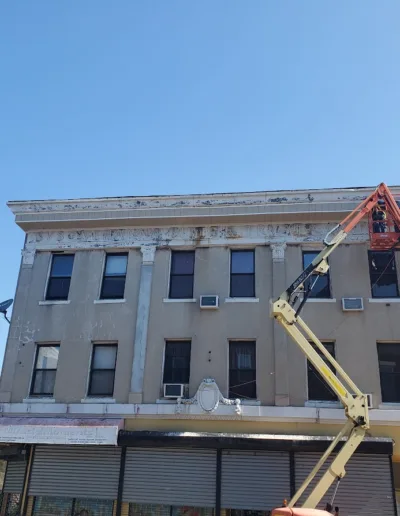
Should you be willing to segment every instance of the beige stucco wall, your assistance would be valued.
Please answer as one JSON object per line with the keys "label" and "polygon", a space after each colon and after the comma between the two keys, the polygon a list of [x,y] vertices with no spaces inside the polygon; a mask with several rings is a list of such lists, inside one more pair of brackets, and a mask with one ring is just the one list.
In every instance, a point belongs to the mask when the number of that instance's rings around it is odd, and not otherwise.
{"label": "beige stucco wall", "polygon": [[[256,289],[257,303],[225,303],[229,294],[229,246],[219,246],[196,249],[194,297],[198,299],[203,294],[219,294],[221,303],[220,310],[201,311],[197,303],[172,303],[163,301],[168,295],[170,249],[157,249],[154,265],[144,378],[144,402],[155,402],[161,395],[164,344],[166,339],[192,339],[190,395],[194,394],[202,379],[207,376],[214,377],[224,395],[228,394],[228,339],[255,339],[257,343],[257,397],[263,405],[275,404],[277,381],[287,375],[290,405],[303,406],[307,398],[306,363],[303,355],[292,342],[274,344],[274,324],[269,315],[269,303],[273,295],[273,285],[287,285],[302,269],[301,250],[313,248],[306,244],[287,246],[284,265],[273,262],[269,245],[256,247]],[[116,402],[127,402],[130,386],[141,260],[140,250],[130,250],[126,286],[126,303],[95,304],[93,300],[98,299],[105,253],[100,250],[76,252],[70,291],[70,304],[42,306],[38,302],[43,300],[51,252],[37,252],[33,267],[22,267],[16,298],[12,325],[6,351],[0,391],[1,400],[18,402],[27,397],[34,358],[35,342],[61,342],[60,356],[55,389],[55,400],[62,402],[80,402],[86,391],[92,341],[115,341],[119,344],[115,388]],[[335,340],[337,359],[363,391],[373,394],[375,406],[381,402],[376,341],[400,341],[399,303],[370,303],[370,285],[366,244],[342,245],[330,258],[332,294],[336,301],[309,302],[303,312],[304,318],[321,340]],[[343,296],[360,296],[364,297],[365,311],[356,313],[343,313],[340,302]]]}

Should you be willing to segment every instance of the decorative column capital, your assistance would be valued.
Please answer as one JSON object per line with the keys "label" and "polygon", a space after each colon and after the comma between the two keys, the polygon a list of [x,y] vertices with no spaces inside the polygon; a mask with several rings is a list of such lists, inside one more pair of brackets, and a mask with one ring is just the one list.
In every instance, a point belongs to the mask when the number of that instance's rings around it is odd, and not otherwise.
{"label": "decorative column capital", "polygon": [[271,244],[272,254],[272,258],[273,262],[283,262],[285,257],[285,250],[287,246],[286,243],[281,243],[277,244]]}
{"label": "decorative column capital", "polygon": [[140,248],[142,255],[142,263],[145,264],[153,264],[154,262],[156,247],[156,245],[145,245]]}
{"label": "decorative column capital", "polygon": [[26,248],[26,247],[21,251],[22,257],[22,264],[32,266],[34,262],[36,250],[35,248]]}

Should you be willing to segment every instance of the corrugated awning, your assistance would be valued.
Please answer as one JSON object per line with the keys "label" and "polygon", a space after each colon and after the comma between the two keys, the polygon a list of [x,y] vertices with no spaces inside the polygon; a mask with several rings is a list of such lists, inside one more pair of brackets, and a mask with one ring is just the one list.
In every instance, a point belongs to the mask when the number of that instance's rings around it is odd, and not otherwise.
{"label": "corrugated awning", "polygon": [[123,429],[123,419],[108,419],[44,418],[12,417],[0,417],[0,443],[43,444],[98,445],[117,445],[119,430]]}

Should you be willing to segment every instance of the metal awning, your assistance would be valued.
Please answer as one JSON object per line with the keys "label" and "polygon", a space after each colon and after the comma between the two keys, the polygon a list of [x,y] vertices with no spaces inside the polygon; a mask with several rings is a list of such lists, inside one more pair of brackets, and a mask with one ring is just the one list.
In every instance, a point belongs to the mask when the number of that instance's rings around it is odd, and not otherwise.
{"label": "metal awning", "polygon": [[0,443],[41,444],[90,445],[117,445],[119,431],[123,428],[123,419],[109,419],[105,418],[99,419],[84,418],[80,419],[72,418],[40,418],[18,417],[0,417]]}
{"label": "metal awning", "polygon": [[[139,431],[132,431],[120,430],[118,442],[120,446],[159,447],[165,446],[210,448],[252,450],[298,451],[319,452],[325,451],[333,439],[332,436],[304,435],[270,434],[238,433],[181,432]],[[384,437],[366,437],[357,449],[357,453],[373,453],[389,455],[393,453],[393,439]],[[345,438],[338,443],[336,450],[342,448]]]}

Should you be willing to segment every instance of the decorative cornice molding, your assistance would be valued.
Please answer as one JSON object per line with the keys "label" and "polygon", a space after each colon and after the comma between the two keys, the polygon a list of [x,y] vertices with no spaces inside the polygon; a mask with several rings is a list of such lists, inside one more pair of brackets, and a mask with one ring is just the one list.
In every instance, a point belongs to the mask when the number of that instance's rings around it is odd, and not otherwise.
{"label": "decorative cornice molding", "polygon": [[155,255],[156,249],[156,245],[145,245],[140,248],[142,255],[142,263],[145,264],[153,264],[154,262]]}
{"label": "decorative cornice molding", "polygon": [[175,410],[176,414],[182,414],[184,410],[184,406],[198,405],[204,413],[210,414],[216,412],[220,403],[229,406],[235,406],[234,411],[237,416],[241,415],[241,404],[240,399],[227,399],[222,395],[216,382],[213,378],[204,378],[199,387],[194,397],[188,399],[182,398],[178,398]]}
{"label": "decorative cornice molding", "polygon": [[[269,245],[280,246],[275,248],[275,255],[279,256],[283,249],[281,245],[308,243],[322,245],[323,239],[329,230],[333,228],[336,224],[323,223],[319,224],[268,224],[229,226],[221,225],[217,226],[195,227],[140,228],[107,230],[53,231],[28,233],[25,247],[23,251],[24,263],[32,263],[35,251],[68,250],[82,250],[116,248],[142,248],[149,249],[154,247],[181,246],[203,246],[222,245],[226,246],[245,245]],[[357,226],[347,238],[346,243],[351,242],[363,243],[368,241],[368,232],[366,222]]]}
{"label": "decorative cornice molding", "polygon": [[287,245],[286,243],[281,243],[277,244],[271,244],[272,256],[273,261],[276,262],[284,262],[285,254],[285,252]]}
{"label": "decorative cornice molding", "polygon": [[[220,193],[190,195],[131,197],[121,197],[82,199],[41,200],[19,201],[12,201],[7,204],[15,215],[41,213],[68,213],[75,212],[136,209],[179,208],[202,207],[250,206],[266,204],[272,205],[289,203],[308,204],[319,202],[339,203],[344,202],[360,202],[373,191],[373,187],[356,188],[311,190],[297,190],[275,191]],[[400,194],[400,187],[391,187],[391,191],[395,194]]]}

